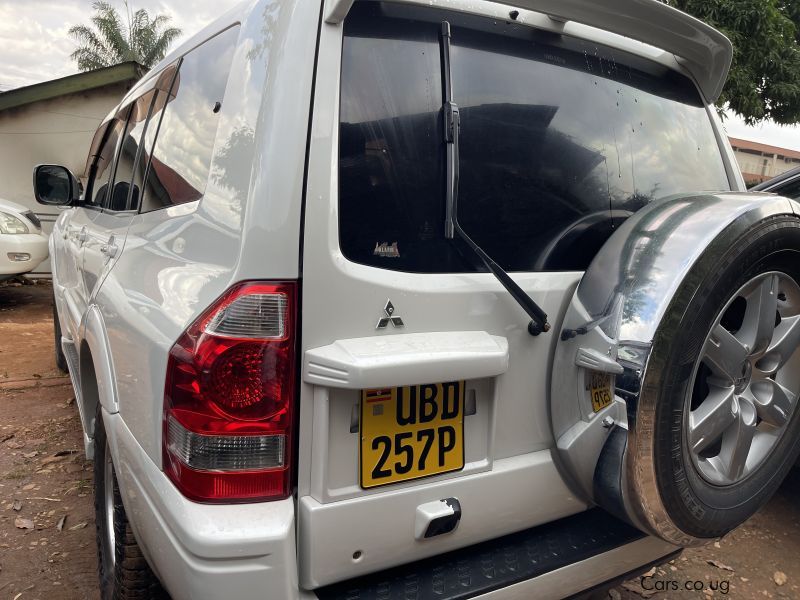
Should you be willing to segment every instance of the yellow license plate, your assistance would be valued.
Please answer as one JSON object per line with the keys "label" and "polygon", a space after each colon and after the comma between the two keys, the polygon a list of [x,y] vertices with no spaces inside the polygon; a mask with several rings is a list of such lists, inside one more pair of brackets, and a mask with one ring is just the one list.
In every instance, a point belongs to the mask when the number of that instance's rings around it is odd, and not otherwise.
{"label": "yellow license plate", "polygon": [[610,405],[613,399],[611,387],[611,377],[609,373],[591,372],[588,375],[589,383],[588,388],[593,409],[595,413]]}
{"label": "yellow license plate", "polygon": [[360,425],[360,484],[364,489],[459,470],[464,467],[464,434],[463,429],[464,381],[380,389],[362,390]]}

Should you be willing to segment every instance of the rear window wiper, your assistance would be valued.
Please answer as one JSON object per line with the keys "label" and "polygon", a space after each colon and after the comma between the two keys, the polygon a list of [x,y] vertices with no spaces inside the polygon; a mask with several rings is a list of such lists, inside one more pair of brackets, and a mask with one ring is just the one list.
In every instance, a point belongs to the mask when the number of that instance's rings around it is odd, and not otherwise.
{"label": "rear window wiper", "polygon": [[471,249],[500,282],[531,319],[527,331],[534,336],[550,330],[547,315],[530,296],[515,283],[511,278],[459,225],[457,208],[459,176],[459,141],[460,115],[458,106],[453,99],[450,59],[450,50],[451,34],[449,22],[445,21],[441,23],[441,58],[444,93],[443,113],[444,117],[444,140],[446,148],[446,192],[445,239],[453,239],[457,236]]}

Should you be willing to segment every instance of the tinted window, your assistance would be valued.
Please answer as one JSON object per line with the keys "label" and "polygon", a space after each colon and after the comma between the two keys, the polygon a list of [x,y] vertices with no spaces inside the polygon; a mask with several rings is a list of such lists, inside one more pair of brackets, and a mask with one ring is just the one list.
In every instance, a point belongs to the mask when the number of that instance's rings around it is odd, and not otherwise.
{"label": "tinted window", "polygon": [[[158,92],[157,90],[151,90],[140,97],[132,103],[125,134],[123,137],[115,172],[113,190],[106,200],[105,207],[114,211],[138,210],[140,195],[140,183],[135,183],[131,191],[131,185],[134,175],[134,167],[140,173],[140,169],[136,165],[143,134],[147,122],[155,103]],[[138,164],[147,164],[145,159]]]}
{"label": "tinted window", "polygon": [[398,20],[361,18],[370,5],[357,3],[348,21],[343,49],[340,120],[340,223],[341,247],[350,260],[405,270],[462,270],[466,266],[453,244],[443,238],[443,182],[444,156],[441,142],[441,114],[442,99],[439,50],[439,27],[438,23],[408,22]]}
{"label": "tinted window", "polygon": [[444,149],[441,118],[442,93],[439,36],[441,19],[453,23],[452,72],[454,99],[461,109],[459,219],[464,229],[506,270],[582,270],[619,222],[652,199],[679,192],[730,189],[711,123],[693,84],[683,76],[639,58],[563,36],[554,36],[528,27],[428,9],[403,9],[375,3],[356,4],[346,22],[342,69],[340,144],[340,240],[342,251],[352,261],[415,273],[473,270],[471,254],[444,240]]}
{"label": "tinted window", "polygon": [[530,38],[505,37],[465,28],[453,29],[453,69],[454,95],[461,108],[461,181],[459,201],[461,224],[500,264],[511,270],[585,268],[580,262],[587,245],[599,247],[611,232],[608,208],[617,209],[620,220],[654,199],[685,191],[731,189],[709,118],[690,79],[644,60],[570,38],[552,39],[540,34]]}
{"label": "tinted window", "polygon": [[791,182],[775,188],[769,191],[773,192],[782,196],[797,200],[800,200],[800,178]]}
{"label": "tinted window", "polygon": [[86,204],[90,206],[101,206],[106,196],[108,184],[112,170],[111,166],[113,162],[119,139],[123,132],[125,127],[124,116],[122,120],[115,120],[109,125],[110,129],[106,135],[106,138],[99,150],[95,165],[96,171],[93,181],[87,188],[87,199]]}
{"label": "tinted window", "polygon": [[[215,137],[230,67],[237,40],[239,27],[234,27],[214,37],[186,55],[173,82],[169,99],[163,111],[152,152],[142,203],[143,212],[201,199],[204,192],[209,174]],[[149,133],[145,140],[145,147],[149,148]]]}

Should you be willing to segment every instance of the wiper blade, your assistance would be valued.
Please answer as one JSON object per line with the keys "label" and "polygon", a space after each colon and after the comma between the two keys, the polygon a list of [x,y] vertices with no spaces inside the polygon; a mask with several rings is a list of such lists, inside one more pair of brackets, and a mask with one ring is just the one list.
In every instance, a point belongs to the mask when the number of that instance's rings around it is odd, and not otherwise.
{"label": "wiper blade", "polygon": [[528,315],[532,319],[528,325],[528,331],[533,337],[550,330],[547,315],[529,295],[492,259],[486,253],[461,227],[458,220],[459,150],[460,109],[453,99],[450,59],[450,50],[451,34],[449,22],[443,21],[441,29],[441,57],[444,98],[443,108],[444,122],[444,140],[446,148],[446,194],[445,239],[454,239],[457,235],[478,257]]}

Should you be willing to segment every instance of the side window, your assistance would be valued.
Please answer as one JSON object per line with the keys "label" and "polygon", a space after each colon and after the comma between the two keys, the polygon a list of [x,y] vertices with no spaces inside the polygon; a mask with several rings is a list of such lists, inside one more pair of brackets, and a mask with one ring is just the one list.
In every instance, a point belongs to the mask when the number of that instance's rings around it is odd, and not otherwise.
{"label": "side window", "polygon": [[93,181],[91,181],[87,187],[87,197],[84,205],[98,207],[102,206],[106,196],[109,181],[112,170],[112,166],[118,142],[125,128],[125,120],[115,119],[110,125],[105,140],[99,150],[95,163],[96,170]]}
{"label": "side window", "polygon": [[158,90],[153,89],[145,93],[132,103],[126,128],[117,160],[112,193],[107,195],[104,207],[113,211],[138,210],[140,195],[139,185],[131,185],[144,130],[158,94]]}
{"label": "side window", "polygon": [[155,141],[144,186],[141,211],[146,212],[198,200],[204,194],[210,171],[214,143],[226,85],[239,31],[238,25],[221,33],[185,55],[175,78],[161,118],[158,130],[153,133],[151,124],[145,137],[145,148],[151,147],[149,141],[155,134]]}
{"label": "side window", "polygon": [[796,180],[782,187],[778,187],[771,191],[783,196],[796,200],[800,200],[800,179],[796,179]]}

